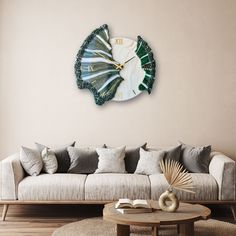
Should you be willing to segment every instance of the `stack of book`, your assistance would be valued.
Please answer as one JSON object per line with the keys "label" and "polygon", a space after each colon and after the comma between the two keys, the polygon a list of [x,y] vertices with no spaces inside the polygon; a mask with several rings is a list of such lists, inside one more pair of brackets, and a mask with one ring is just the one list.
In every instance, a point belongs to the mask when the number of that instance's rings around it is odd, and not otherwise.
{"label": "stack of book", "polygon": [[152,207],[150,203],[146,200],[138,199],[134,200],[126,199],[119,199],[115,206],[116,210],[123,214],[131,214],[144,213],[148,213],[152,212]]}

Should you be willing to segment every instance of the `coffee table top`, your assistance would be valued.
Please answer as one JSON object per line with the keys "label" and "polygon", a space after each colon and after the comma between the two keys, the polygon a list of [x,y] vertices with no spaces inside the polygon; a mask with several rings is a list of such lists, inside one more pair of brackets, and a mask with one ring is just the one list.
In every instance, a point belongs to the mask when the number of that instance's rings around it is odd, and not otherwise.
{"label": "coffee table top", "polygon": [[193,222],[202,219],[208,219],[211,213],[210,209],[204,206],[197,204],[180,203],[179,207],[176,212],[172,213],[162,211],[158,206],[158,201],[151,201],[152,206],[155,210],[151,213],[126,214],[119,213],[115,208],[115,202],[111,203],[105,205],[103,212],[103,219],[117,224],[128,225],[150,226],[167,225],[180,224]]}

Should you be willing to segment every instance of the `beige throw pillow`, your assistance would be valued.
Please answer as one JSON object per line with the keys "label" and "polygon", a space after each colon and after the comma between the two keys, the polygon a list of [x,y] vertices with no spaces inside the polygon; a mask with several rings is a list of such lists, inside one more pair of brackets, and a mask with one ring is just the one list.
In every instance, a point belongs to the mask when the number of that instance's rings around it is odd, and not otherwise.
{"label": "beige throw pillow", "polygon": [[54,152],[46,147],[47,148],[44,148],[41,154],[42,156],[43,164],[43,168],[44,172],[48,173],[49,174],[53,174],[57,171],[58,165],[57,159]]}
{"label": "beige throw pillow", "polygon": [[98,168],[97,169],[95,172],[96,173],[126,173],[125,168],[125,164],[124,160],[125,154],[125,146],[117,148],[97,148],[96,150],[99,156]]}
{"label": "beige throw pillow", "polygon": [[42,159],[39,151],[33,149],[27,148],[22,146],[20,152],[20,161],[22,165],[25,170],[29,175],[34,176],[39,175],[42,169],[43,165]]}
{"label": "beige throw pillow", "polygon": [[159,165],[160,161],[164,158],[165,153],[166,152],[162,150],[150,151],[146,151],[142,148],[140,148],[140,158],[138,162],[136,170],[135,169],[135,174],[139,174],[150,175],[155,174],[162,173]]}

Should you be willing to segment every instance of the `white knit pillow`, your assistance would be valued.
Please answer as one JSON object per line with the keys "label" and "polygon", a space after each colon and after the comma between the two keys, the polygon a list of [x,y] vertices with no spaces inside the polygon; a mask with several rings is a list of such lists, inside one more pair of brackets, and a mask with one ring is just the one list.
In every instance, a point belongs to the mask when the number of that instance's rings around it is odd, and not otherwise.
{"label": "white knit pillow", "polygon": [[96,173],[126,173],[125,166],[124,158],[125,156],[125,146],[117,148],[97,148],[96,150],[99,156],[98,168],[97,169],[95,172]]}
{"label": "white knit pillow", "polygon": [[140,174],[149,175],[162,173],[159,165],[160,161],[164,158],[165,153],[166,152],[162,150],[150,151],[145,151],[144,149],[140,148],[140,158],[138,162],[136,170],[135,169],[135,174]]}
{"label": "white knit pillow", "polygon": [[33,149],[27,148],[22,146],[20,152],[20,161],[23,167],[28,174],[34,176],[39,175],[42,169],[43,165],[42,159],[39,151]]}
{"label": "white knit pillow", "polygon": [[44,148],[41,154],[42,155],[43,165],[43,169],[46,173],[50,174],[54,174],[57,171],[58,165],[57,159],[54,152],[48,148],[46,148],[48,147]]}

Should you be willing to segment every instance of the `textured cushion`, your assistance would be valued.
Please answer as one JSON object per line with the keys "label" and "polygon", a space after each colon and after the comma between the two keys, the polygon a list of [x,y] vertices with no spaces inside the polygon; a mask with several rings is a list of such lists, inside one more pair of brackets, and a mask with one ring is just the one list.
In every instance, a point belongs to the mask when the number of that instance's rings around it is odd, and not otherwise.
{"label": "textured cushion", "polygon": [[[194,194],[182,191],[178,191],[174,190],[180,200],[217,200],[218,194],[218,187],[216,181],[213,176],[209,174],[191,173],[191,174],[193,180],[193,184],[195,187],[194,192],[195,190],[196,194]],[[149,177],[151,184],[151,199],[156,200],[158,200],[160,196],[163,192],[167,190],[168,186],[168,184],[163,174],[157,174],[155,175],[150,175]]]}
{"label": "textured cushion", "polygon": [[67,149],[69,154],[71,163],[70,167],[68,171],[69,173],[86,174],[90,174],[95,172],[98,167],[98,155],[95,148],[84,148],[68,147]]}
{"label": "textured cushion", "polygon": [[43,165],[42,159],[39,151],[24,147],[21,147],[20,154],[20,161],[22,165],[26,172],[30,175],[35,175],[33,176],[39,175],[42,169]]}
{"label": "textured cushion", "polygon": [[189,172],[198,173],[208,173],[209,171],[210,156],[211,150],[211,146],[195,147],[188,145],[182,143],[182,149],[180,161]]}
{"label": "textured cushion", "polygon": [[125,146],[117,148],[97,148],[96,150],[99,156],[98,168],[97,169],[95,172],[96,173],[125,173],[125,164],[124,160],[125,154]]}
{"label": "textured cushion", "polygon": [[[55,154],[57,159],[58,165],[57,173],[66,173],[70,167],[70,159],[69,155],[67,151],[67,147],[70,146],[74,146],[75,144],[75,142],[72,143],[64,146],[64,147],[53,150]],[[41,152],[47,146],[37,143],[35,143],[37,147],[37,149]]]}
{"label": "textured cushion", "polygon": [[35,177],[29,176],[25,178],[20,182],[18,190],[18,199],[21,200],[84,200],[84,186],[86,178],[86,175],[72,174],[52,174],[54,175],[46,174],[42,174]]}
{"label": "textured cushion", "polygon": [[[125,167],[127,172],[130,173],[134,173],[136,169],[140,156],[139,152],[141,147],[145,150],[146,150],[146,147],[147,143],[146,143],[141,146],[135,147],[126,147],[125,154],[125,159],[124,157],[125,163]],[[105,145],[105,147],[111,148],[110,147]]]}
{"label": "textured cushion", "polygon": [[99,175],[95,174],[88,175],[85,184],[85,200],[108,200],[106,201],[118,200],[119,198],[142,199],[150,199],[150,183],[148,177],[143,175],[127,174],[116,174],[114,173],[108,174],[100,174]]}
{"label": "textured cushion", "polygon": [[179,162],[180,158],[181,150],[181,146],[183,145],[177,145],[179,146],[168,148],[170,149],[165,149],[165,154],[164,159],[167,160],[167,159],[174,160]]}
{"label": "textured cushion", "polygon": [[161,170],[159,165],[160,161],[164,158],[165,152],[161,150],[145,151],[144,149],[140,148],[140,159],[139,159],[137,167],[135,171],[135,174],[140,174],[149,175],[159,173],[161,173]]}
{"label": "textured cushion", "polygon": [[43,168],[44,172],[51,174],[53,174],[57,171],[58,165],[56,157],[54,152],[53,151],[48,149],[49,148],[44,148],[41,154],[43,162]]}

